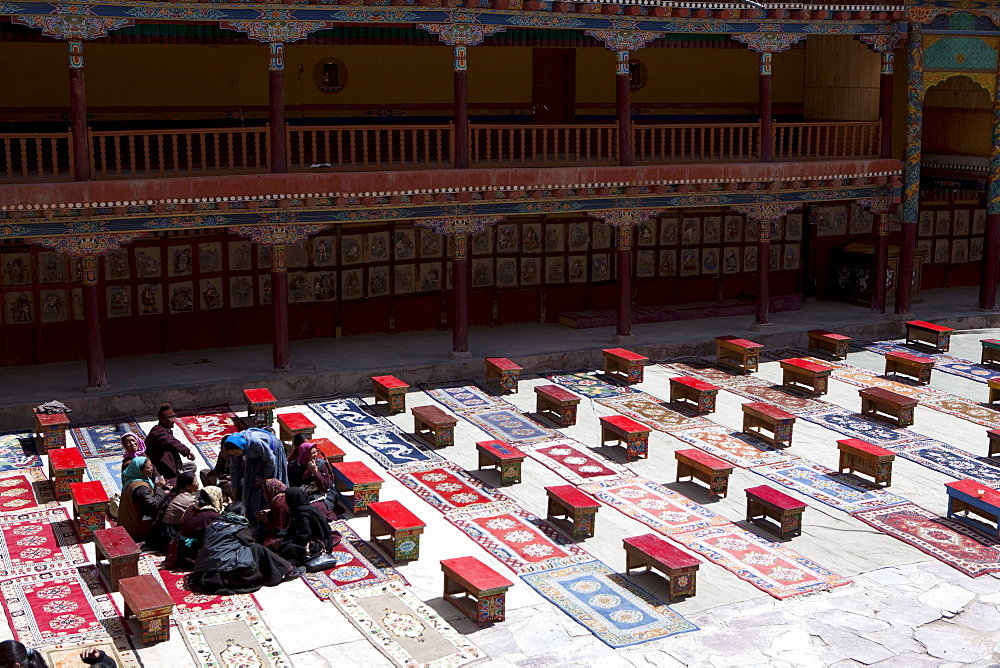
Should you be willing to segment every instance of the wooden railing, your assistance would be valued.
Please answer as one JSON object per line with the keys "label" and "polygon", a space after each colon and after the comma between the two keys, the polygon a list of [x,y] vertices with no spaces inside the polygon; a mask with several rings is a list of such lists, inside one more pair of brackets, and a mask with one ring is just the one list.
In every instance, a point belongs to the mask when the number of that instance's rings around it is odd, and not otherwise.
{"label": "wooden railing", "polygon": [[861,122],[832,121],[826,122],[792,123],[774,123],[775,160],[815,159],[852,157],[863,158],[879,157],[880,153],[880,131],[881,125],[879,121]]}
{"label": "wooden railing", "polygon": [[723,161],[755,161],[759,155],[759,125],[755,123],[712,125],[703,124],[661,125],[632,124],[633,150],[636,163],[708,162]]}
{"label": "wooden railing", "polygon": [[59,133],[0,134],[0,174],[4,180],[16,181],[39,180],[50,181],[54,180],[73,179],[71,137],[70,132]]}
{"label": "wooden railing", "polygon": [[351,171],[373,169],[412,169],[447,168],[454,165],[454,126],[447,125],[318,126],[288,126],[286,131],[290,168],[295,171],[323,168]]}
{"label": "wooden railing", "polygon": [[156,175],[229,174],[265,171],[269,169],[267,128],[252,128],[203,129],[152,131],[133,130],[91,132],[91,165],[94,178],[134,177],[144,175]]}
{"label": "wooden railing", "polygon": [[470,166],[542,165],[549,166],[592,165],[617,165],[617,125],[499,125],[473,124],[470,129]]}

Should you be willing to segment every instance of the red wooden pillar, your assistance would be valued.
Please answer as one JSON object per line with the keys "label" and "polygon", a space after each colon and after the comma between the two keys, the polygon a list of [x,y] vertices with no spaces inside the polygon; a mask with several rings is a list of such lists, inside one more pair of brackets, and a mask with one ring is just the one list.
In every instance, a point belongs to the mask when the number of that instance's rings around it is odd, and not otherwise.
{"label": "red wooden pillar", "polygon": [[288,168],[286,145],[286,124],[283,43],[270,43],[269,75],[269,120],[270,168],[272,173],[286,173]]}
{"label": "red wooden pillar", "polygon": [[72,146],[73,156],[72,165],[75,181],[85,181],[90,180],[90,144],[87,125],[87,112],[83,46],[82,42],[71,40],[68,44],[69,50],[70,93],[70,117],[72,136]]}
{"label": "red wooden pillar", "polygon": [[288,319],[288,286],[285,245],[275,245],[271,247],[272,255],[271,288],[274,328],[272,346],[274,370],[282,370],[291,368],[289,348]]}
{"label": "red wooden pillar", "polygon": [[632,134],[631,111],[630,97],[631,85],[629,59],[629,50],[616,51],[616,110],[618,125],[618,138],[619,164],[623,166],[631,166],[634,162]]}
{"label": "red wooden pillar", "polygon": [[880,158],[888,159],[892,157],[892,127],[893,105],[893,67],[894,55],[891,51],[881,52],[881,69],[879,99],[879,110],[881,125],[880,137],[881,141]]}
{"label": "red wooden pillar", "polygon": [[99,306],[97,280],[97,258],[93,256],[85,256],[81,258],[83,274],[83,282],[82,292],[85,324],[87,333],[87,388],[97,388],[107,385],[105,359],[101,331],[101,320]]}
{"label": "red wooden pillar", "polygon": [[774,160],[774,137],[772,120],[772,83],[771,78],[772,52],[760,52],[759,86],[760,126],[760,160],[766,163]]}
{"label": "red wooden pillar", "polygon": [[453,315],[453,348],[452,355],[456,357],[469,357],[468,330],[468,234],[457,234],[453,236],[452,257]]}
{"label": "red wooden pillar", "polygon": [[616,229],[618,300],[617,311],[617,336],[623,338],[632,337],[632,259],[633,229],[631,225],[620,225]]}
{"label": "red wooden pillar", "polygon": [[769,325],[769,282],[770,260],[770,233],[771,221],[767,219],[758,220],[757,269],[757,297],[755,317],[755,325],[759,327]]}
{"label": "red wooden pillar", "polygon": [[[995,94],[993,105],[992,149],[989,166],[987,196],[987,217],[984,244],[984,252],[981,267],[980,296],[980,308],[987,310],[995,310],[997,306],[997,293],[998,263],[1000,263],[1000,89]],[[1000,85],[1000,74],[996,81]]]}
{"label": "red wooden pillar", "polygon": [[455,160],[455,168],[464,169],[468,167],[469,161],[469,130],[468,107],[467,56],[467,47],[463,45],[454,45],[454,108],[453,112],[455,136],[454,140]]}
{"label": "red wooden pillar", "polygon": [[919,211],[921,158],[922,154],[923,49],[921,24],[911,22],[908,26],[909,34],[907,60],[907,138],[904,164],[903,187],[903,213],[899,263],[897,271],[897,287],[894,313],[907,316],[911,310],[912,286],[915,274],[913,268]]}
{"label": "red wooden pillar", "polygon": [[890,213],[877,213],[876,217],[877,233],[874,251],[874,283],[870,306],[872,314],[881,315],[885,314],[888,264],[888,253],[889,249],[888,238]]}

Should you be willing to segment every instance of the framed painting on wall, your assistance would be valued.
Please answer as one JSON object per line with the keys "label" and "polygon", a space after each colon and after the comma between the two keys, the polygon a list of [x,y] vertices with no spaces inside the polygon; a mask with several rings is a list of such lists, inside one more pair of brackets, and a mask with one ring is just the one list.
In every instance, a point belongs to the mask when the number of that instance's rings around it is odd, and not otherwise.
{"label": "framed painting on wall", "polygon": [[395,294],[409,294],[415,291],[415,269],[414,265],[395,266],[394,281],[394,289]]}
{"label": "framed painting on wall", "polygon": [[497,260],[497,265],[496,286],[503,288],[517,286],[517,258],[501,258]]}
{"label": "framed painting on wall", "polygon": [[654,218],[643,222],[638,225],[636,231],[636,242],[638,246],[646,247],[656,245],[657,234],[656,233],[656,226],[657,222]]}
{"label": "framed painting on wall", "polygon": [[782,248],[782,244],[770,244],[769,248],[770,254],[769,270],[773,272],[781,270]]}
{"label": "framed painting on wall", "polygon": [[757,272],[757,248],[754,246],[748,246],[743,248],[744,252],[743,269],[746,272]]}
{"label": "framed painting on wall", "polygon": [[522,225],[522,242],[523,252],[528,253],[536,253],[541,251],[541,223],[526,223]]}
{"label": "framed painting on wall", "polygon": [[270,274],[266,274],[258,276],[259,294],[259,303],[262,305],[267,305],[271,304],[271,278]]}
{"label": "framed painting on wall", "polygon": [[680,276],[690,276],[697,275],[701,268],[699,249],[684,248],[681,252],[681,257]]}
{"label": "framed painting on wall", "polygon": [[443,246],[441,236],[436,231],[426,228],[420,228],[420,254],[421,258],[439,258],[442,254]]}
{"label": "framed painting on wall", "polygon": [[[162,290],[160,284],[141,284],[137,286],[138,300],[138,313],[141,315],[157,315],[163,313],[162,300]],[[248,289],[252,305],[252,279],[249,277],[240,277],[240,280],[245,280],[248,284]],[[231,304],[235,306],[233,302],[233,298],[231,295]]]}
{"label": "framed painting on wall", "polygon": [[4,285],[8,287],[30,285],[33,281],[31,261],[31,257],[30,253],[9,253],[3,255],[3,277]]}
{"label": "framed painting on wall", "polygon": [[198,244],[198,251],[199,273],[216,273],[222,271],[222,251],[220,242],[212,242]]}
{"label": "framed painting on wall", "polygon": [[288,273],[288,281],[289,301],[293,304],[298,304],[307,303],[312,301],[312,292],[306,272],[298,271]]}
{"label": "framed painting on wall", "polygon": [[758,240],[758,230],[759,226],[756,220],[747,219],[745,222],[744,231],[744,241],[748,243],[756,243]]}
{"label": "framed painting on wall", "polygon": [[547,257],[545,264],[545,282],[548,284],[561,284],[565,282],[565,265],[564,258],[560,257]]}
{"label": "framed painting on wall", "polygon": [[969,239],[957,239],[953,241],[951,251],[951,264],[964,264],[969,262]]}
{"label": "framed painting on wall", "polygon": [[382,231],[368,234],[365,248],[366,252],[365,261],[368,263],[384,263],[389,261],[389,235],[388,231]]}
{"label": "framed painting on wall", "polygon": [[798,270],[800,266],[800,244],[783,244],[782,265],[782,270]]}
{"label": "framed painting on wall", "polygon": [[574,222],[569,224],[568,233],[568,246],[570,251],[586,251],[590,243],[590,226],[585,222]]}
{"label": "framed painting on wall", "polygon": [[110,252],[104,256],[105,279],[110,281],[125,280],[131,278],[128,249],[120,248]]}
{"label": "framed painting on wall", "polygon": [[721,243],[721,234],[722,218],[715,216],[703,218],[703,236],[702,240],[704,244],[708,245]]}
{"label": "framed painting on wall", "polygon": [[707,248],[702,250],[702,266],[701,268],[702,274],[711,275],[718,275],[720,268],[720,248]]}
{"label": "framed painting on wall", "polygon": [[497,252],[504,253],[517,253],[519,240],[518,227],[516,224],[501,224],[497,226]]}
{"label": "framed painting on wall", "polygon": [[949,235],[951,232],[951,211],[937,211],[935,217],[935,236]]}
{"label": "framed painting on wall", "polygon": [[[344,300],[358,299],[364,297],[364,274],[361,268],[346,270],[342,272],[342,296]],[[397,267],[397,270],[405,267],[412,272],[412,265],[405,265],[401,267]]]}
{"label": "framed painting on wall", "polygon": [[727,247],[723,249],[722,264],[722,274],[735,274],[740,272],[740,247]]}
{"label": "framed painting on wall", "polygon": [[930,211],[921,210],[918,219],[918,236],[927,237],[933,236],[934,232],[934,212]]}
{"label": "framed painting on wall", "polygon": [[474,255],[485,255],[493,253],[493,228],[489,226],[482,231],[472,235],[471,242],[471,253]]}
{"label": "framed painting on wall", "polygon": [[969,261],[978,262],[982,260],[983,254],[984,240],[980,237],[975,237],[970,239]]}
{"label": "framed painting on wall", "polygon": [[959,209],[954,211],[954,236],[967,236],[970,232],[970,212],[966,209]]}
{"label": "framed painting on wall", "polygon": [[593,240],[592,245],[595,250],[603,250],[611,247],[612,239],[612,228],[603,222],[598,221],[594,221],[593,228]]}
{"label": "framed painting on wall", "polygon": [[661,276],[675,276],[677,273],[677,251],[673,249],[660,251],[659,274]]}
{"label": "framed painting on wall", "polygon": [[743,232],[742,225],[743,221],[741,217],[737,215],[727,215],[724,220],[724,241],[727,243],[739,243],[743,237]]}
{"label": "framed painting on wall", "polygon": [[564,238],[565,228],[564,224],[559,222],[548,222],[545,226],[545,251],[548,253],[563,252],[565,248],[565,242]]}
{"label": "framed painting on wall", "polygon": [[788,241],[801,241],[802,237],[803,214],[799,213],[794,214],[787,214],[785,221],[785,239]]}
{"label": "framed painting on wall", "polygon": [[396,229],[394,237],[394,252],[396,260],[407,260],[415,258],[415,230],[411,228],[406,229]]}
{"label": "framed painting on wall", "polygon": [[852,208],[850,226],[850,230],[851,234],[870,234],[873,230],[873,215],[861,207],[856,205]]}
{"label": "framed painting on wall", "polygon": [[656,251],[652,250],[638,250],[636,256],[636,273],[637,277],[644,278],[656,276]]}
{"label": "framed painting on wall", "polygon": [[924,264],[933,261],[933,239],[921,239],[916,242],[915,247],[917,249],[923,249],[924,251],[921,262]]}
{"label": "framed painting on wall", "polygon": [[168,277],[173,277],[189,275],[193,273],[193,262],[192,249],[190,245],[184,245],[180,246],[171,246],[167,248],[168,260],[167,273]]}
{"label": "framed painting on wall", "polygon": [[488,287],[493,285],[493,259],[476,259],[472,261],[472,270],[471,287]]}
{"label": "framed painting on wall", "polygon": [[193,287],[193,283],[189,281],[190,282],[174,283],[168,285],[169,303],[170,313],[184,313],[194,311]]}
{"label": "framed painting on wall", "polygon": [[68,320],[67,294],[65,290],[44,290],[39,293],[40,305],[40,321],[44,323],[49,323],[62,322]]}
{"label": "framed painting on wall", "polygon": [[607,281],[611,279],[610,255],[606,254],[594,254],[591,259],[591,281],[596,282]]}
{"label": "framed painting on wall", "polygon": [[331,301],[336,299],[336,275],[332,272],[327,271],[323,272],[309,272],[307,275],[307,283],[312,295],[312,301],[321,302]]}
{"label": "framed painting on wall", "polygon": [[[229,271],[248,271],[252,270],[252,251],[250,241],[231,241],[227,243],[228,249]],[[159,249],[140,248],[136,248],[137,264],[137,271],[140,277],[152,277],[159,276],[158,268],[159,264]],[[143,251],[148,251],[150,250],[156,250],[156,257],[157,271],[155,275],[151,276],[144,271],[143,264]]]}
{"label": "framed painting on wall", "polygon": [[28,292],[10,292],[5,295],[6,313],[6,324],[12,325],[27,324],[34,322],[34,316],[32,300],[32,295]]}
{"label": "framed painting on wall", "polygon": [[678,239],[678,224],[679,222],[677,218],[662,218],[660,221],[660,246],[673,246],[677,245]]}
{"label": "framed painting on wall", "polygon": [[[249,307],[253,305],[253,278],[249,276],[240,276],[229,278],[230,288],[230,306],[236,308]],[[140,286],[140,295],[142,295],[145,286]]]}
{"label": "framed painting on wall", "polygon": [[286,248],[286,268],[301,269],[309,266],[309,261],[308,244],[307,240],[303,240],[296,243],[287,245]]}
{"label": "framed painting on wall", "polygon": [[370,268],[368,274],[368,297],[380,297],[388,295],[390,291],[389,286],[389,278],[388,267],[382,266]]}
{"label": "framed painting on wall", "polygon": [[56,283],[65,283],[67,275],[66,266],[66,257],[59,254],[51,252],[40,252],[38,255],[38,269],[39,279],[41,283],[49,284]]}
{"label": "framed painting on wall", "polygon": [[347,265],[357,264],[363,261],[364,257],[363,244],[363,236],[358,234],[349,235],[343,236],[341,240],[341,260],[342,264]]}
{"label": "framed painting on wall", "polygon": [[950,258],[950,247],[948,239],[936,239],[934,247],[934,258],[933,262],[936,264],[945,264],[949,262]]}
{"label": "framed painting on wall", "polygon": [[441,290],[442,263],[438,262],[431,263],[422,263],[419,267],[419,280],[418,278],[419,291],[424,292],[436,292]]}
{"label": "framed painting on wall", "polygon": [[587,255],[574,255],[567,258],[568,276],[568,283],[582,283],[587,281]]}
{"label": "framed painting on wall", "polygon": [[985,233],[987,216],[987,213],[985,209],[978,209],[973,212],[971,231],[975,235],[980,235]]}
{"label": "framed painting on wall", "polygon": [[272,246],[258,245],[256,246],[257,250],[257,269],[266,271],[271,269],[273,265],[273,261]]}
{"label": "framed painting on wall", "polygon": [[199,292],[200,306],[201,310],[209,310],[223,308],[222,285],[222,278],[212,278],[199,280]]}
{"label": "framed painting on wall", "polygon": [[534,285],[538,285],[540,281],[539,264],[539,259],[534,257],[520,259],[521,284],[527,286]]}
{"label": "framed painting on wall", "polygon": [[[681,234],[681,244],[686,246],[697,245],[701,242],[701,219],[693,217],[687,217],[683,219]],[[682,258],[682,276],[683,274],[683,256]]]}
{"label": "framed painting on wall", "polygon": [[321,267],[333,266],[336,260],[335,247],[336,237],[330,236],[322,236],[311,239],[312,255],[312,266]]}

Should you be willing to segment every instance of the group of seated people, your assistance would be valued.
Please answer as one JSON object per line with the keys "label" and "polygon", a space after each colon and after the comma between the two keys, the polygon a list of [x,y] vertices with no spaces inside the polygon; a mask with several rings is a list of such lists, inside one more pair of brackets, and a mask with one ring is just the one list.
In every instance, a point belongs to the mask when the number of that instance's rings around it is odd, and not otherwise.
{"label": "group of seated people", "polygon": [[199,593],[222,595],[249,593],[299,577],[307,570],[320,566],[341,538],[328,524],[338,517],[332,469],[312,443],[297,435],[290,455],[283,444],[270,430],[253,428],[230,434],[222,439],[219,460],[214,470],[201,472],[202,488],[193,467],[181,462],[181,457],[194,458],[189,448],[172,436],[175,414],[168,403],[160,407],[158,423],[144,440],[134,433],[123,434],[122,489],[116,521],[147,549],[167,554],[163,567],[191,569],[188,585]]}

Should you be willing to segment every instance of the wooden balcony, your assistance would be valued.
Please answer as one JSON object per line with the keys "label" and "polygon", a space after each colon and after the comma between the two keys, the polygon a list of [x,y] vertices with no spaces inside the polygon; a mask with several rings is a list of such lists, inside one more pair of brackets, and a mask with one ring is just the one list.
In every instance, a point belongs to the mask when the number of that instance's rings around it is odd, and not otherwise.
{"label": "wooden balcony", "polygon": [[[270,168],[270,139],[266,127],[171,130],[90,131],[89,142],[92,178],[96,180],[266,173]],[[341,172],[451,169],[455,164],[454,125],[413,125],[287,126],[286,131],[287,162],[291,172]],[[618,165],[618,126],[614,124],[520,125],[472,124],[469,131],[469,166],[483,168],[593,166]],[[760,161],[760,129],[757,123],[711,124],[632,124],[635,164],[654,165]],[[776,161],[800,161],[879,157],[880,123],[831,121],[819,123],[774,123],[772,139]],[[14,183],[74,180],[71,133],[0,134],[0,182]]]}

